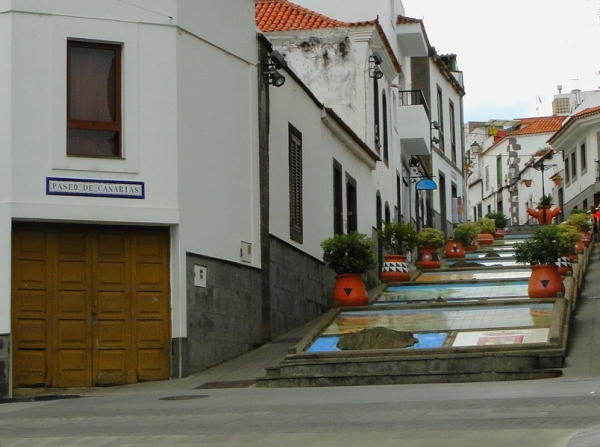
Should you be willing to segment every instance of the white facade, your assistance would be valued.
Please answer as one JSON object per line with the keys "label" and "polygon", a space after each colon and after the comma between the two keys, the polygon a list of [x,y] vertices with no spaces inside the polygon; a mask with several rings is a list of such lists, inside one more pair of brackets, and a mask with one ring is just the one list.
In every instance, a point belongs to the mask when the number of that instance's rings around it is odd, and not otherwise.
{"label": "white facade", "polygon": [[[144,226],[167,226],[171,228],[171,277],[172,337],[186,337],[186,253],[191,252],[255,268],[261,267],[259,254],[257,58],[253,0],[230,0],[211,3],[179,0],[122,2],[63,0],[43,1],[15,0],[0,3],[0,146],[3,152],[0,182],[0,334],[11,333],[11,221],[27,221]],[[78,40],[120,44],[122,48],[122,158],[89,158],[66,156],[67,40]],[[48,178],[142,183],[146,191],[143,199],[95,197],[84,194],[66,196],[47,193]],[[249,259],[240,260],[241,242],[256,247]],[[223,29],[236,29],[236,33],[223,33]]]}

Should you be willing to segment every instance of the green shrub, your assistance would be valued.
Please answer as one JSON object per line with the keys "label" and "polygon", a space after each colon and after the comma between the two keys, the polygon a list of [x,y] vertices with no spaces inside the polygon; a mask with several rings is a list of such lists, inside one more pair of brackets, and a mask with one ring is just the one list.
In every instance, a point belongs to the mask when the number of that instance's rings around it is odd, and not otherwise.
{"label": "green shrub", "polygon": [[424,228],[419,231],[418,238],[418,247],[432,247],[438,249],[445,245],[445,237],[444,233],[440,230],[432,228]]}
{"label": "green shrub", "polygon": [[359,273],[363,274],[375,266],[376,262],[376,253],[373,243],[366,235],[356,232],[348,234],[339,234],[322,242],[321,246],[323,249],[323,260],[328,266],[338,274],[355,273]]}
{"label": "green shrub", "polygon": [[483,217],[485,218],[480,218],[477,222],[477,224],[479,228],[479,232],[481,233],[490,234],[494,234],[496,231],[496,225],[494,220],[490,218],[487,218]]}
{"label": "green shrub", "polygon": [[574,245],[569,234],[573,234],[572,230],[567,228],[563,229],[558,227],[567,227],[567,225],[560,225],[552,224],[537,229],[531,238],[524,241],[525,242],[515,244],[515,258],[518,263],[526,263],[532,265],[553,264]]}
{"label": "green shrub", "polygon": [[480,231],[479,226],[474,222],[463,222],[465,223],[458,224],[454,231],[454,240],[458,241],[462,243],[463,247],[470,246],[477,237]]}
{"label": "green shrub", "polygon": [[404,254],[411,251],[416,247],[418,234],[411,224],[400,222],[389,222],[384,224],[384,228],[382,230],[378,230],[378,237],[383,247],[388,254]]}

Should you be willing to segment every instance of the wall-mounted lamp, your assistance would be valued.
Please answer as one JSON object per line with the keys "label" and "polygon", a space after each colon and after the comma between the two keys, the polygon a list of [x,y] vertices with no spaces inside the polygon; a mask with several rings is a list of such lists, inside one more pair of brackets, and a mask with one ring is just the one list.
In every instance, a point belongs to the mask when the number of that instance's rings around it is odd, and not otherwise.
{"label": "wall-mounted lamp", "polygon": [[437,121],[433,121],[431,124],[433,129],[439,130],[440,128],[439,122]]}
{"label": "wall-mounted lamp", "polygon": [[432,137],[432,142],[435,144],[439,144],[440,140],[436,137]]}
{"label": "wall-mounted lamp", "polygon": [[370,66],[368,70],[370,78],[380,79],[385,75],[379,66],[383,63],[383,60],[379,54],[374,51],[369,58],[369,64]]}
{"label": "wall-mounted lamp", "polygon": [[475,142],[471,144],[470,148],[473,155],[477,155],[480,153],[481,147],[477,142]]}
{"label": "wall-mounted lamp", "polygon": [[286,80],[285,76],[281,74],[278,70],[287,66],[287,63],[283,56],[276,50],[273,50],[269,55],[266,62],[267,70],[264,74],[269,75],[269,84],[273,85],[276,87],[280,87],[284,84]]}

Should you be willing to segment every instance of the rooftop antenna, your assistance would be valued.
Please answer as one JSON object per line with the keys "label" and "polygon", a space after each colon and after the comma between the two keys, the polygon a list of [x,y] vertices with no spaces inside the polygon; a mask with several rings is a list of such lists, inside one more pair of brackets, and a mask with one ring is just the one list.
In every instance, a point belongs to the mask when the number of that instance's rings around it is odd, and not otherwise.
{"label": "rooftop antenna", "polygon": [[560,95],[562,91],[562,89],[563,86],[561,85],[557,85],[557,88]]}

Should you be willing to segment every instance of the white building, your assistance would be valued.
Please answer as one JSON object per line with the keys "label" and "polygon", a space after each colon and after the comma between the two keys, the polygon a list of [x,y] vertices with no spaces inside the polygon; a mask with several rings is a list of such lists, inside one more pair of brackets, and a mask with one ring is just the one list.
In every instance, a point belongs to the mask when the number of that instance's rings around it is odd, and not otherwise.
{"label": "white building", "polygon": [[485,123],[467,124],[469,132],[465,140],[468,148],[469,172],[468,178],[469,188],[469,219],[475,221],[491,212],[503,212],[509,219],[509,225],[522,225],[528,223],[538,223],[526,211],[534,208],[543,195],[552,195],[556,205],[562,203],[560,190],[551,179],[562,172],[563,167],[561,157],[554,156],[553,152],[546,142],[551,135],[560,128],[564,116],[551,116],[549,117],[529,118],[517,120],[490,120]]}
{"label": "white building", "polygon": [[[260,265],[259,247],[258,115],[257,92],[257,54],[252,0],[228,0],[207,5],[181,1],[82,2],[75,0],[30,1],[16,0],[0,5],[0,137],[3,156],[0,179],[0,395],[7,395],[14,386],[85,386],[162,379],[181,375],[195,363],[206,340],[191,337],[199,326],[211,324],[211,309],[194,294],[207,283],[219,306],[237,307],[250,306],[256,317],[233,331],[234,316],[215,328],[213,338],[227,339],[226,348],[212,348],[218,361],[246,350],[260,341],[260,298],[249,305],[241,294],[260,285]],[[246,271],[247,278],[232,281],[229,271]],[[225,28],[237,29],[235,34],[221,32]]]}
{"label": "white building", "polygon": [[600,199],[600,94],[586,96],[586,98],[563,123],[562,127],[549,139],[549,143],[562,154],[564,162],[563,200],[565,213],[567,217],[574,208],[587,209],[591,206],[599,206]]}

